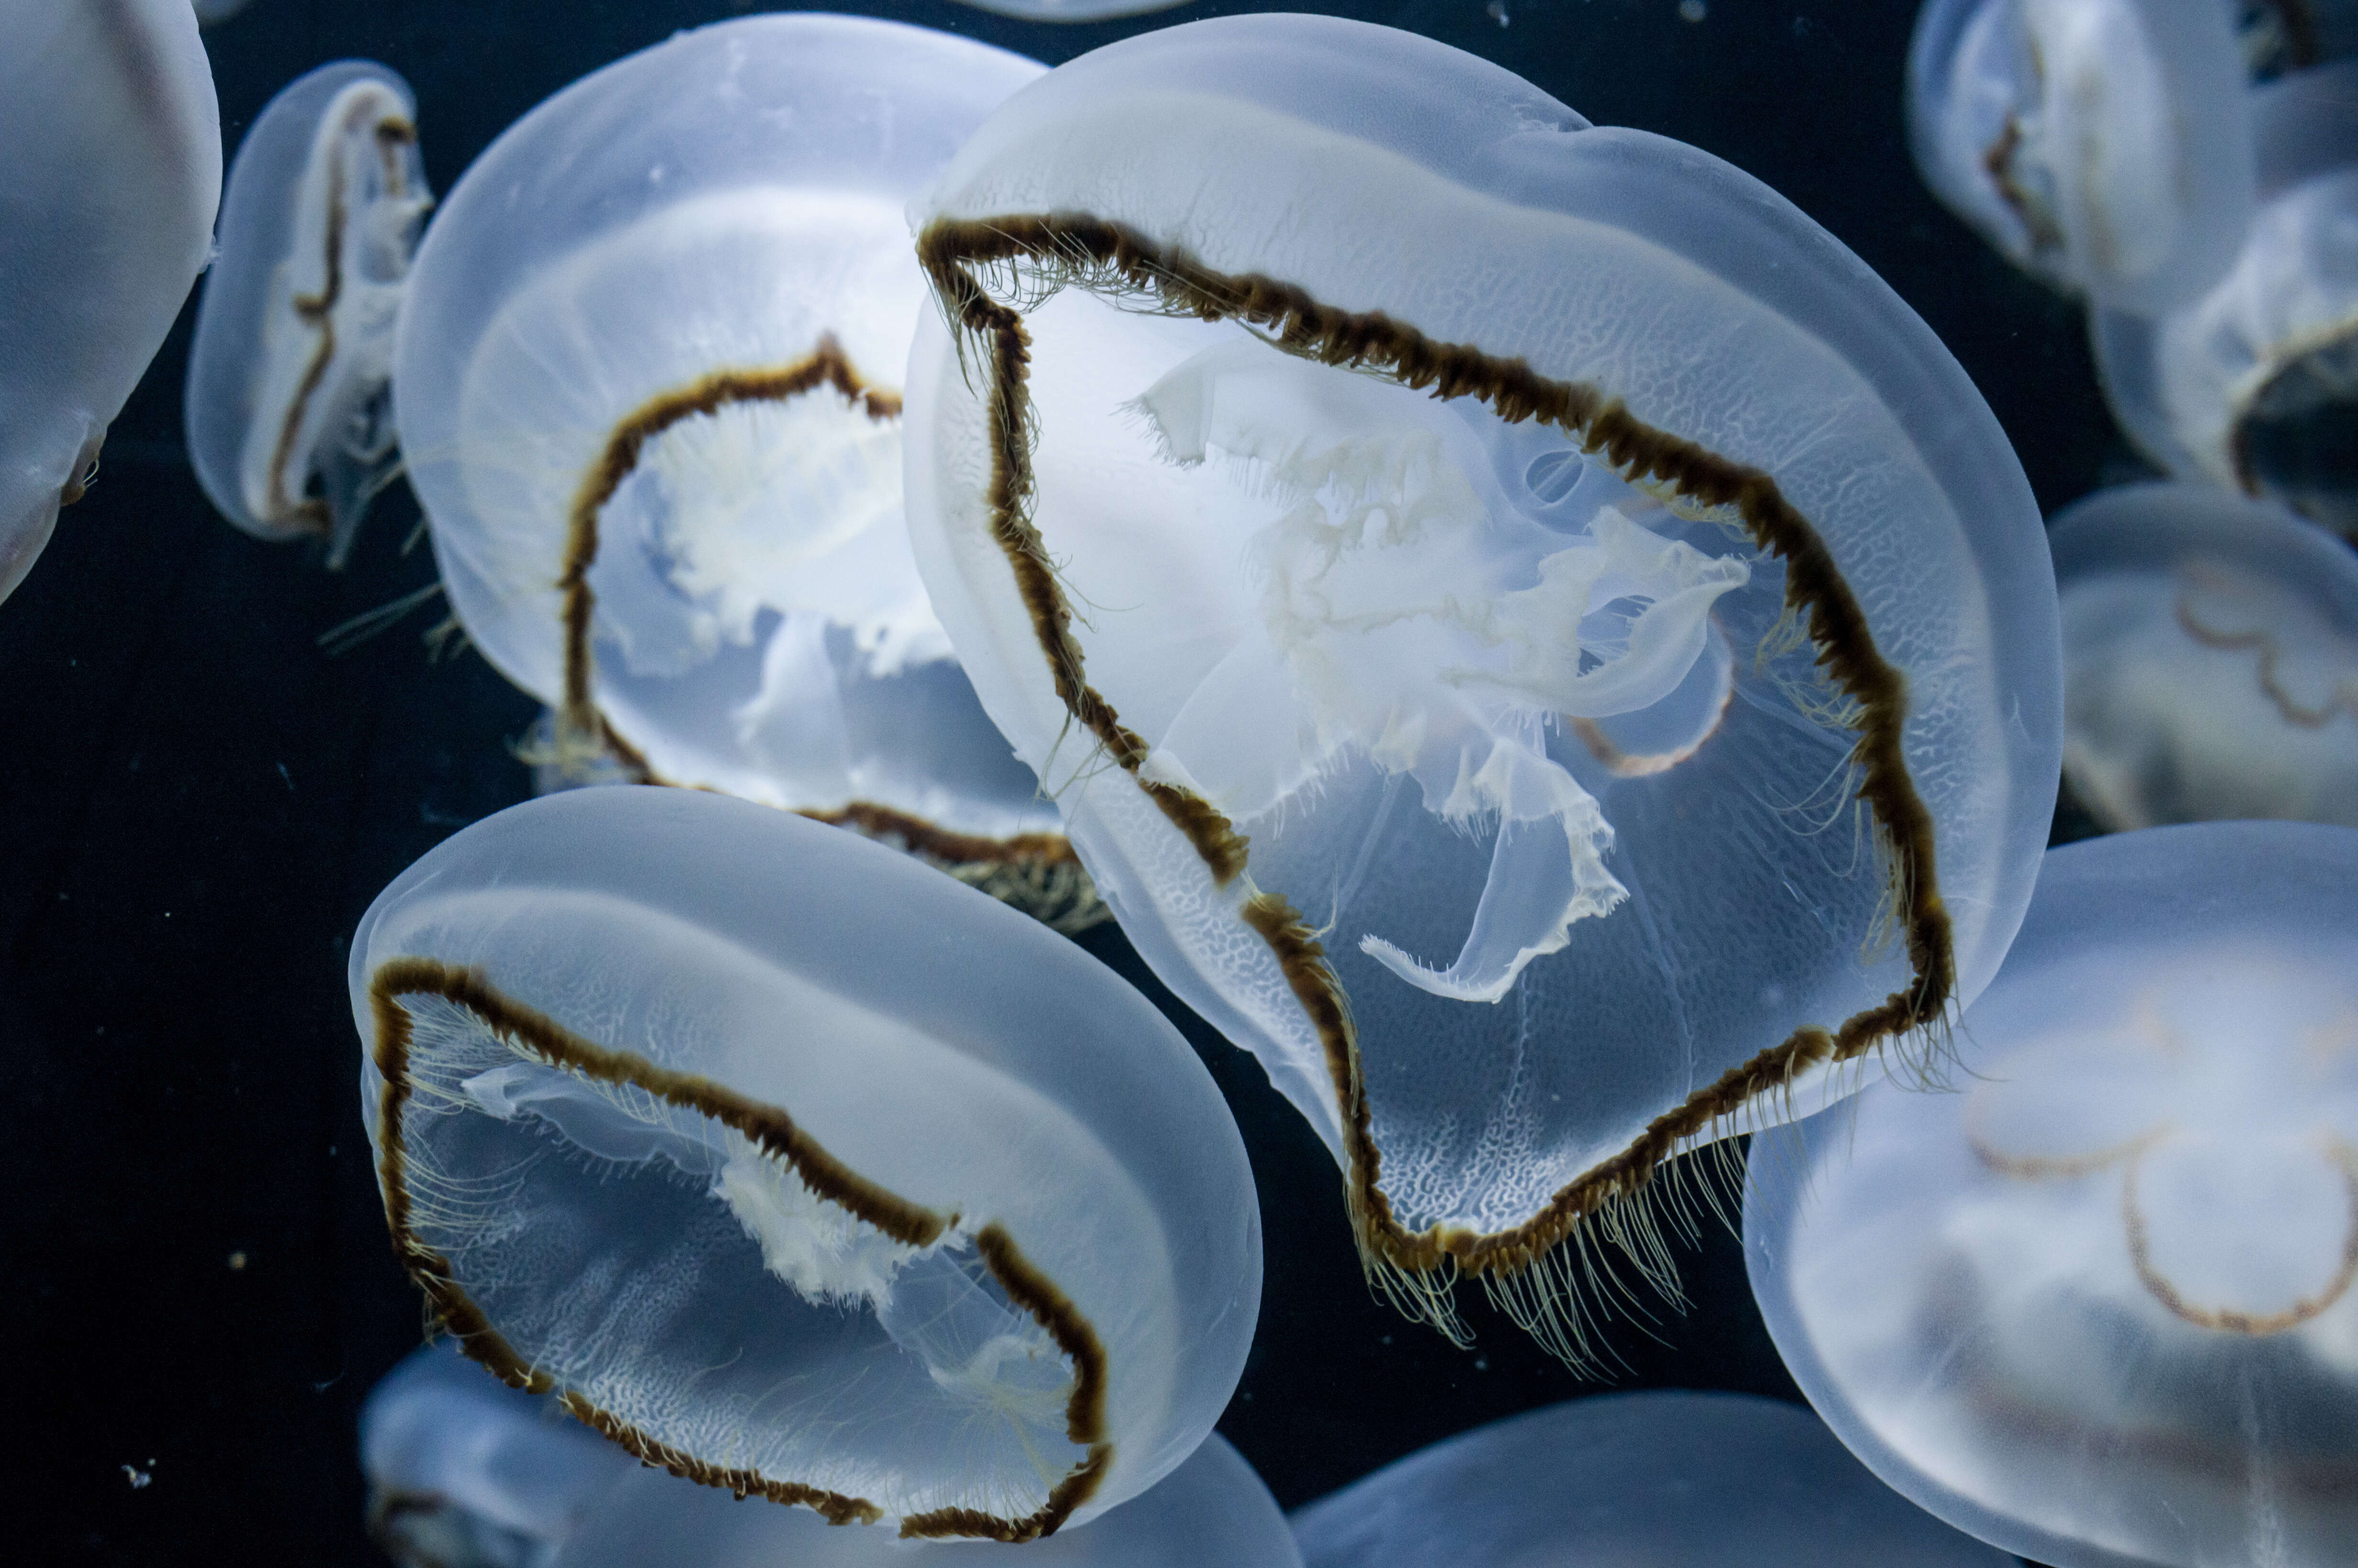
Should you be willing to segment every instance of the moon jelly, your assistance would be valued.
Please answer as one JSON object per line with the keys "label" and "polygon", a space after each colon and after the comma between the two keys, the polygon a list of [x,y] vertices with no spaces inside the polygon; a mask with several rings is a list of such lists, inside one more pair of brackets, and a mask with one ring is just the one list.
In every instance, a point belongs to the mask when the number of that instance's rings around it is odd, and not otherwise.
{"label": "moon jelly", "polygon": [[815,1509],[833,1522],[897,1519],[903,1535],[1032,1539],[1122,1502],[1177,1465],[1210,1429],[1237,1383],[1258,1311],[1260,1246],[1256,1197],[1237,1130],[1202,1064],[1153,1007],[1081,951],[1025,917],[883,848],[780,812],[708,793],[623,787],[568,792],[514,807],[447,839],[380,894],[353,941],[350,989],[365,1045],[362,1101],[395,1249],[466,1351],[514,1384],[543,1392],[649,1463],[708,1484]]}
{"label": "moon jelly", "polygon": [[1806,1563],[1819,1568],[2010,1568],[2010,1559],[1943,1526],[1875,1479],[1806,1409],[1740,1393],[1652,1392],[1580,1399],[1500,1421],[1425,1448],[1298,1512],[1294,1528],[1308,1568],[1537,1568],[1537,1564],[1679,1564],[1681,1568],[1755,1568],[1758,1564]]}
{"label": "moon jelly", "polygon": [[185,402],[189,455],[208,498],[238,527],[265,538],[325,537],[330,567],[341,566],[370,499],[390,478],[399,460],[388,384],[395,317],[423,216],[432,202],[417,146],[413,93],[398,74],[373,62],[347,59],[317,69],[283,90],[254,122],[232,167],[221,212],[220,254],[205,288],[194,336]]}
{"label": "moon jelly", "polygon": [[369,1481],[371,1536],[403,1568],[541,1568],[613,1489],[639,1467],[627,1452],[568,1418],[550,1401],[505,1387],[444,1343],[416,1349],[375,1386],[363,1407],[361,1421],[362,1465]]}
{"label": "moon jelly", "polygon": [[1954,1525],[2056,1568],[2266,1563],[2301,1568],[2349,1563],[2358,1541],[2358,830],[2305,824],[2237,823],[2152,828],[2053,850],[2018,939],[1997,979],[1963,1019],[1964,1091],[1913,1094],[1882,1084],[1795,1131],[1755,1140],[1745,1223],[1751,1277],[1772,1335],[1800,1385],[1844,1441],[1885,1480]]}
{"label": "moon jelly", "polygon": [[[2052,589],[2039,523],[2012,452],[1963,374],[1919,320],[1855,258],[1775,194],[1701,152],[1646,133],[1597,127],[1495,66],[1406,33],[1329,18],[1256,16],[1195,24],[1113,45],[1054,71],[988,120],[918,209],[921,250],[951,325],[929,322],[911,359],[910,524],[933,600],[990,712],[1044,780],[1098,888],[1161,978],[1262,1064],[1342,1162],[1364,1257],[1397,1300],[1454,1332],[1447,1281],[1471,1271],[1561,1355],[1582,1353],[1567,1300],[1595,1254],[1556,1245],[1682,1148],[1759,1121],[1890,1042],[1908,1051],[1992,972],[2018,917],[2052,812],[2060,701]],[[1640,1203],[1604,1227],[1668,1288]]]}
{"label": "moon jelly", "polygon": [[63,5],[53,0],[0,0],[0,600],[20,582],[51,535],[60,505],[77,501],[93,476],[104,433],[146,370],[207,259],[221,178],[218,110],[209,65],[188,0],[100,0]]}
{"label": "moon jelly", "polygon": [[981,710],[925,599],[901,519],[900,380],[926,290],[910,248],[904,205],[992,105],[1043,70],[1033,61],[941,33],[859,17],[783,16],[748,18],[682,35],[574,83],[507,130],[459,182],[420,250],[400,329],[395,391],[411,478],[424,503],[450,603],[478,648],[510,678],[558,710],[558,761],[587,773],[610,751],[648,781],[696,785],[825,816],[1071,904],[1087,903],[1053,810]]}
{"label": "moon jelly", "polygon": [[2261,202],[2231,270],[2201,297],[2166,314],[2099,311],[2091,326],[2108,402],[2130,436],[2161,466],[2181,478],[2207,478],[2251,495],[2275,499],[2320,522],[2358,535],[2358,250],[2350,237],[2358,222],[2358,60],[2282,77],[2251,93]]}
{"label": "moon jelly", "polygon": [[2299,818],[2358,827],[2358,556],[2333,537],[2277,510],[2203,485],[2146,483],[2101,492],[2059,514],[2051,536],[2058,576],[2066,676],[2064,765],[2075,795],[2106,826],[2117,828],[2229,818]]}
{"label": "moon jelly", "polygon": [[[689,1487],[661,1474],[646,1473],[627,1480],[549,1568],[960,1568],[974,1562],[975,1549],[961,1544],[904,1543],[876,1531],[836,1530],[802,1510],[746,1509],[712,1490]],[[1154,1488],[1087,1525],[1024,1548],[1022,1568],[1301,1568],[1302,1560],[1284,1517],[1249,1465],[1216,1433]]]}
{"label": "moon jelly", "polygon": [[1920,172],[1942,200],[2009,259],[2057,287],[2127,308],[2158,309],[2189,300],[2226,271],[2242,236],[2253,202],[2244,69],[2227,5],[2209,0],[1931,0],[1920,12],[1908,61],[1907,104],[1910,143]]}

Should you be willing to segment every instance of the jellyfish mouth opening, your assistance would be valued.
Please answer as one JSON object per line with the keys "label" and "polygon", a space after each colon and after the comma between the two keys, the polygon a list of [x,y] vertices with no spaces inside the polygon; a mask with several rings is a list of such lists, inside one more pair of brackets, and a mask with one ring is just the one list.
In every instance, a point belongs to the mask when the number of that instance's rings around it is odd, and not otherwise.
{"label": "jellyfish mouth opening", "polygon": [[[514,1388],[556,1394],[567,1411],[648,1464],[707,1486],[815,1509],[832,1524],[879,1522],[887,1510],[869,1498],[688,1451],[599,1403],[561,1372],[544,1368],[518,1348],[458,1281],[459,1266],[427,1235],[481,1195],[481,1184],[444,1180],[409,1133],[411,1114],[473,1113],[502,1124],[537,1122],[573,1152],[614,1173],[660,1166],[665,1178],[705,1184],[759,1255],[765,1276],[813,1308],[863,1312],[932,1389],[947,1419],[1008,1427],[1041,1500],[1022,1513],[954,1505],[903,1512],[901,1536],[1026,1541],[1053,1533],[1094,1495],[1114,1456],[1106,1419],[1107,1355],[1093,1325],[996,1221],[972,1226],[913,1202],[847,1167],[784,1111],[717,1084],[590,1041],[494,989],[481,973],[419,957],[383,963],[371,980],[372,1059],[384,1081],[377,1119],[378,1173],[395,1252],[465,1353]],[[452,1022],[492,1051],[455,1066],[420,1053],[420,1038]],[[1060,1467],[1047,1449],[1061,1441],[1076,1455]]]}
{"label": "jellyfish mouth opening", "polygon": [[[312,342],[310,351],[277,414],[257,494],[248,495],[260,522],[327,539],[330,568],[341,568],[368,505],[398,471],[397,440],[392,424],[389,384],[384,375],[334,374],[343,345],[337,329],[338,312],[353,288],[399,287],[429,199],[410,187],[408,160],[416,143],[416,129],[383,82],[362,81],[346,89],[319,135],[328,149],[325,222],[321,230],[317,290],[287,297],[291,318],[277,326]],[[356,210],[351,187],[357,170],[334,147],[364,128],[378,189],[368,206]],[[362,254],[350,257],[354,225],[362,225]],[[358,260],[367,276],[347,278],[348,260]],[[314,409],[323,398],[330,400],[323,419]]]}
{"label": "jellyfish mouth opening", "polygon": [[1997,137],[1982,153],[1981,165],[2000,201],[2021,225],[2029,255],[2041,258],[2057,255],[2064,249],[2065,238],[2056,214],[2049,179],[2029,151],[2030,138],[2019,115],[2009,113]]}
{"label": "jellyfish mouth opening", "polygon": [[2358,536],[2358,327],[2346,323],[2314,343],[2280,357],[2244,398],[2229,436],[2228,460],[2238,485],[2251,496],[2274,500],[2322,524]]}
{"label": "jellyfish mouth opening", "polygon": [[[992,450],[989,521],[1030,618],[1051,683],[1074,721],[1152,800],[1198,855],[1215,889],[1228,890],[1248,868],[1248,844],[1229,816],[1175,771],[1155,765],[1154,749],[1089,681],[1076,617],[1033,514],[1037,411],[1027,391],[1032,344],[1025,316],[1068,286],[1122,306],[1245,326],[1276,352],[1387,380],[1440,399],[1476,398],[1505,423],[1545,425],[1628,482],[1733,514],[1755,547],[1785,561],[1787,613],[1845,707],[1860,798],[1872,816],[1887,878],[1888,923],[1904,942],[1911,976],[1902,989],[1833,1028],[1803,1027],[1656,1119],[1635,1142],[1566,1185],[1521,1225],[1496,1233],[1406,1229],[1387,1197],[1350,1007],[1314,931],[1280,892],[1248,889],[1237,913],[1268,946],[1323,1046],[1341,1121],[1354,1228],[1372,1277],[1401,1309],[1464,1343],[1449,1294],[1457,1273],[1476,1274],[1497,1304],[1567,1362],[1589,1362],[1579,1311],[1594,1259],[1586,1247],[1557,1249],[1588,1217],[1614,1208],[1628,1234],[1650,1236],[1648,1187],[1657,1168],[1690,1145],[1739,1127],[1747,1108],[1815,1067],[1931,1039],[1953,1002],[1955,971],[1950,924],[1935,879],[1933,823],[1903,758],[1906,677],[1877,651],[1863,609],[1812,524],[1784,499],[1771,477],[1639,420],[1604,388],[1541,378],[1520,359],[1434,340],[1384,314],[1347,312],[1277,278],[1219,274],[1182,250],[1091,214],[1065,212],[935,221],[918,237],[918,254],[985,402]],[[1663,1277],[1640,1239],[1624,1248],[1656,1283]]]}
{"label": "jellyfish mouth opening", "polygon": [[[571,503],[559,586],[563,693],[538,761],[573,783],[617,771],[634,782],[676,786],[597,704],[597,643],[615,630],[600,623],[596,582],[607,510],[633,481],[654,479],[687,499],[666,512],[660,539],[662,589],[700,606],[680,646],[621,643],[621,656],[652,675],[681,675],[723,644],[755,645],[773,613],[763,589],[853,536],[874,520],[871,513],[839,506],[819,532],[760,526],[776,514],[776,487],[832,479],[802,465],[803,448],[840,455],[862,471],[889,457],[897,476],[897,449],[871,438],[896,427],[903,409],[899,392],[870,383],[832,336],[823,336],[810,355],[776,368],[719,371],[650,399],[616,424]],[[1001,838],[956,831],[897,806],[857,797],[836,806],[799,808],[799,814],[885,840],[966,879],[1035,889],[1046,919],[1091,924],[1106,916],[1061,835],[1028,832]],[[882,678],[901,672],[907,628],[861,625],[853,633],[853,660]],[[772,679],[767,666],[790,652],[785,628],[770,633],[762,692],[736,717],[741,729],[757,722]]]}

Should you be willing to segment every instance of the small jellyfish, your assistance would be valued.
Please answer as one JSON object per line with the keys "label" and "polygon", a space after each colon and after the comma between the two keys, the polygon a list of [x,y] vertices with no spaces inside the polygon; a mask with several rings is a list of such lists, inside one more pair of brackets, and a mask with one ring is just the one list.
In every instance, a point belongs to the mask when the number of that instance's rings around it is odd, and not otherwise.
{"label": "small jellyfish", "polygon": [[113,0],[108,4],[58,4],[56,0],[0,0],[0,601],[16,588],[51,535],[60,505],[77,501],[93,477],[106,429],[137,384],[208,258],[221,177],[218,111],[210,66],[188,0]]}
{"label": "small jellyfish", "polygon": [[579,775],[617,756],[637,779],[708,788],[839,822],[954,867],[1064,923],[1085,923],[1095,900],[1034,782],[983,713],[929,606],[902,524],[900,381],[925,295],[903,209],[990,108],[1044,70],[1032,60],[945,34],[863,17],[779,16],[746,18],[681,35],[574,83],[508,129],[460,179],[422,244],[400,325],[394,385],[410,477],[423,502],[452,609],[486,658],[558,714],[546,761]]}
{"label": "small jellyfish", "polygon": [[626,1451],[567,1417],[551,1400],[505,1387],[445,1342],[415,1350],[372,1390],[361,1414],[361,1458],[369,1485],[369,1532],[389,1557],[404,1568],[544,1568],[589,1516],[640,1466]]}
{"label": "small jellyfish", "polygon": [[1452,1332],[1449,1280],[1470,1273],[1561,1356],[1583,1354],[1574,1304],[1605,1234],[1669,1289],[1643,1192],[1661,1161],[1831,1091],[1887,1045],[1908,1055],[1995,970],[2028,894],[2052,815],[2061,701],[2052,582],[2039,522],[2013,453],[1963,373],[1900,300],[1822,229],[1742,173],[1672,140],[1587,123],[1517,77],[1428,39],[1338,18],[1239,16],[1120,42],[1051,72],[988,120],[914,213],[943,311],[912,353],[908,514],[921,570],[983,703],[1054,796],[1096,885],[1163,980],[1261,1063],[1342,1163],[1363,1256],[1395,1300]]}
{"label": "small jellyfish", "polygon": [[2231,269],[2201,297],[2166,312],[2100,309],[2092,319],[2092,336],[2107,400],[2130,437],[2161,467],[2180,478],[2211,480],[2248,495],[2273,499],[2321,523],[2358,535],[2358,250],[2350,238],[2358,222],[2358,61],[2342,61],[2281,78],[2250,92],[2260,203]]}
{"label": "small jellyfish", "polygon": [[2050,851],[2020,935],[1995,982],[1963,1019],[1961,1093],[1924,1093],[1878,1084],[1844,1107],[1754,1141],[1744,1224],[1752,1281],[1773,1337],[1798,1383],[1844,1442],[1889,1484],[1962,1530],[2056,1568],[2237,1564],[2343,1568],[2358,1552],[2358,830],[2305,823],[2220,823],[2143,829]]}
{"label": "small jellyfish", "polygon": [[2227,5],[2220,0],[1928,0],[1919,15],[1907,64],[1907,114],[1911,147],[1921,176],[1948,207],[2010,260],[2057,288],[2130,309],[2160,309],[2191,298],[2227,270],[2251,211],[2250,130],[2245,119],[2244,70]]}
{"label": "small jellyfish", "polygon": [[1540,1568],[1541,1564],[1677,1564],[1681,1568],[1739,1568],[1804,1563],[1814,1568],[2013,1568],[2009,1558],[1943,1525],[1876,1479],[1805,1408],[1745,1394],[1660,1391],[1577,1399],[1491,1423],[1425,1448],[1297,1512],[1293,1524],[1307,1568]]}
{"label": "small jellyfish", "polygon": [[812,1508],[835,1523],[897,1519],[903,1535],[1033,1539],[1123,1502],[1177,1465],[1211,1428],[1237,1383],[1257,1315],[1260,1265],[1257,1200],[1235,1123],[1195,1053],[1141,996],[1040,925],[878,844],[711,792],[620,787],[545,796],[465,828],[416,862],[373,903],[353,941],[350,994],[365,1045],[362,1099],[395,1250],[465,1350],[513,1384],[543,1393],[649,1464],[727,1490]]}
{"label": "small jellyfish", "polygon": [[[625,1481],[549,1568],[973,1568],[976,1550],[962,1543],[908,1543],[875,1531],[833,1530],[803,1510],[749,1509],[717,1492],[648,1471]],[[1150,1491],[1087,1524],[1024,1547],[1021,1568],[1302,1568],[1302,1558],[1284,1517],[1250,1465],[1217,1433]]]}
{"label": "small jellyfish", "polygon": [[395,319],[421,222],[431,202],[417,144],[413,94],[399,75],[372,61],[344,60],[317,69],[283,90],[254,121],[232,166],[221,211],[219,252],[199,308],[185,398],[189,450],[200,481],[216,508],[240,528],[266,539],[324,537],[330,568],[341,567],[370,500],[391,478],[400,460],[388,384]]}
{"label": "small jellyfish", "polygon": [[2065,773],[2078,799],[2106,827],[2117,829],[2201,820],[2289,817],[2358,827],[2358,555],[2335,538],[2279,511],[2201,484],[2144,483],[2099,492],[2058,515],[2050,537],[2058,578],[2065,670]]}

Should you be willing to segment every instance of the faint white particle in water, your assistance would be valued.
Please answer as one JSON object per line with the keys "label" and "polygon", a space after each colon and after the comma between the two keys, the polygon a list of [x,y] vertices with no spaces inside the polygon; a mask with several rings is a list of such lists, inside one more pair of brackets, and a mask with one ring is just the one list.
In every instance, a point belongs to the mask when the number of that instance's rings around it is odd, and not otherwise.
{"label": "faint white particle in water", "polygon": [[1510,16],[1503,0],[1489,0],[1485,12],[1503,29],[1510,24]]}
{"label": "faint white particle in water", "polygon": [[1682,18],[1690,23],[1699,23],[1704,20],[1707,15],[1707,6],[1704,0],[1681,0],[1677,12]]}
{"label": "faint white particle in water", "polygon": [[[133,1489],[146,1488],[152,1482],[152,1469],[142,1470],[127,1463],[120,1466]],[[147,1463],[151,1468],[156,1462],[151,1458]]]}

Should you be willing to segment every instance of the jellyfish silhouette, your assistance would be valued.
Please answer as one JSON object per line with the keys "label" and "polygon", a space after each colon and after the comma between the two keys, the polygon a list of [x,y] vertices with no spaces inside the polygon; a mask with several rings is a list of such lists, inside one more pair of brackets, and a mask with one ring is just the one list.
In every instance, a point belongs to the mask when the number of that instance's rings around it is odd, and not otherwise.
{"label": "jellyfish silhouette", "polygon": [[2276,500],[2323,524],[2358,535],[2358,258],[2347,238],[2358,217],[2358,60],[2284,76],[2250,94],[2260,201],[2230,271],[2201,297],[2168,311],[2102,310],[2092,319],[2092,335],[2107,400],[2125,430],[2145,452],[2173,475],[2212,481],[2252,496]]}
{"label": "jellyfish silhouette", "polygon": [[2265,1563],[2297,1568],[2348,1563],[2358,1535],[2358,830],[2292,822],[2158,827],[2051,851],[2020,936],[1996,979],[1963,1019],[1961,1092],[1928,1095],[1877,1085],[1846,1107],[1754,1141],[1744,1224],[1753,1285],[1777,1345],[1803,1390],[1845,1444],[1888,1483],[1962,1530],[2056,1568]]}
{"label": "jellyfish silhouette", "polygon": [[1943,1525],[1875,1479],[1806,1409],[1743,1394],[1660,1391],[1580,1399],[1500,1421],[1425,1448],[1299,1511],[1294,1527],[1308,1568],[1525,1568],[1541,1563],[1679,1564],[1682,1568],[1750,1568],[1762,1563],[1809,1563],[1815,1568],[2011,1568],[2011,1559]]}
{"label": "jellyfish silhouette", "polygon": [[399,460],[388,385],[395,318],[421,222],[431,200],[418,149],[413,93],[398,75],[370,61],[346,60],[316,69],[281,92],[254,122],[231,168],[220,221],[219,255],[205,287],[195,330],[185,401],[189,456],[209,499],[236,526],[267,539],[324,537],[330,568],[342,566],[370,500],[392,476]]}
{"label": "jellyfish silhouette", "polygon": [[2105,826],[2120,829],[2198,820],[2289,817],[2358,827],[2358,556],[2332,536],[2271,506],[2197,483],[2146,483],[2102,491],[2059,514],[2050,535],[2059,582],[2066,680],[2064,767],[2075,795]]}
{"label": "jellyfish silhouette", "polygon": [[708,788],[815,815],[890,840],[1068,925],[1087,921],[1095,904],[1049,806],[979,706],[925,599],[901,520],[900,380],[925,295],[903,208],[989,109],[1043,69],[1031,60],[944,34],[867,18],[755,16],[681,35],[571,85],[505,132],[457,184],[420,249],[399,331],[395,393],[410,477],[423,502],[451,607],[487,659],[557,715],[544,758],[560,777],[590,778],[617,761],[630,777]]}
{"label": "jellyfish silhouette", "polygon": [[2055,287],[2126,308],[2157,309],[2188,301],[2228,270],[2250,214],[2252,193],[2244,68],[2227,5],[2180,0],[1928,0],[1919,15],[1907,64],[1907,109],[1910,145],[1920,174],[1942,201],[2011,261]]}
{"label": "jellyfish silhouette", "polygon": [[514,807],[449,838],[384,890],[353,939],[351,999],[365,1044],[362,1098],[395,1249],[466,1352],[518,1387],[556,1394],[567,1410],[651,1464],[703,1483],[813,1509],[833,1522],[898,1520],[903,1535],[1032,1539],[1117,1505],[1174,1469],[1207,1433],[1232,1392],[1252,1335],[1260,1281],[1258,1206],[1238,1135],[1206,1071],[1152,1006],[1075,946],[1012,911],[873,842],[712,793],[622,787],[569,792]]}
{"label": "jellyfish silhouette", "polygon": [[209,65],[188,0],[110,0],[105,4],[56,5],[53,0],[0,0],[0,601],[17,587],[49,538],[61,505],[77,501],[94,476],[104,433],[146,370],[208,257],[221,178],[218,112]]}
{"label": "jellyfish silhouette", "polygon": [[369,1533],[401,1568],[544,1568],[592,1511],[639,1466],[628,1452],[567,1417],[554,1400],[506,1387],[443,1341],[414,1351],[371,1390],[361,1417],[361,1458],[369,1487]]}
{"label": "jellyfish silhouette", "polygon": [[1455,1333],[1450,1281],[1471,1273],[1560,1356],[1584,1355],[1576,1292],[1607,1237],[1669,1289],[1646,1192],[1672,1154],[1833,1093],[1887,1049],[1910,1056],[1995,968],[2019,915],[2050,819],[2061,735],[2057,635],[2043,533],[2012,452],[1963,373],[1920,321],[1859,262],[1770,190],[1675,141],[1586,124],[1519,78],[1424,38],[1334,18],[1256,16],[1193,24],[1111,46],[1053,71],[987,120],[914,212],[946,320],[929,320],[912,357],[908,506],[920,569],[982,702],[1053,795],[1096,885],[1164,982],[1263,1065],[1342,1163],[1363,1257],[1398,1302]]}

